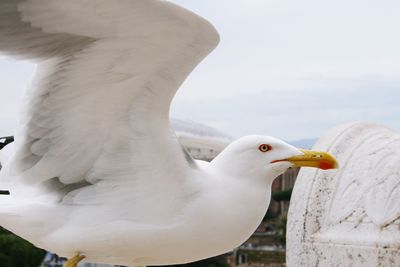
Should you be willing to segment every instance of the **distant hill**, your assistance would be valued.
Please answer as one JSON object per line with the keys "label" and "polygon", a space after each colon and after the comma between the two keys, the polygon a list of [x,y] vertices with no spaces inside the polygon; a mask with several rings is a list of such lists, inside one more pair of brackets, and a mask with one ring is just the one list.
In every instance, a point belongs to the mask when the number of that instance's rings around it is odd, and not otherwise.
{"label": "distant hill", "polygon": [[302,139],[293,141],[289,141],[290,144],[296,147],[301,148],[307,149],[311,149],[318,139],[319,138],[310,138],[308,139]]}

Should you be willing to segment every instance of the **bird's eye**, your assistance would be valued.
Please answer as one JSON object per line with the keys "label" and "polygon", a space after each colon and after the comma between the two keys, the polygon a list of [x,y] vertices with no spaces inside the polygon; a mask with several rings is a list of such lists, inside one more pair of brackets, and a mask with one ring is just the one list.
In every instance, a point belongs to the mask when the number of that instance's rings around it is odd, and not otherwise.
{"label": "bird's eye", "polygon": [[272,147],[270,145],[266,144],[262,144],[259,146],[259,150],[262,152],[266,152],[272,149]]}

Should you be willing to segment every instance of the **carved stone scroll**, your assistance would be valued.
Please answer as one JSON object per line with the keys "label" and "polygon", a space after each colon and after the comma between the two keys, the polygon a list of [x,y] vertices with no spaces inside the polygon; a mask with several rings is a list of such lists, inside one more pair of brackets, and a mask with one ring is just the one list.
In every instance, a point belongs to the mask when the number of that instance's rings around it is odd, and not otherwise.
{"label": "carved stone scroll", "polygon": [[396,267],[400,266],[400,135],[385,127],[372,124],[360,123],[355,123],[341,126],[332,130],[315,145],[313,149],[329,151],[337,157],[340,165],[340,170],[323,171],[312,169],[302,169],[299,175],[292,195],[288,218],[287,239],[287,266],[292,267],[305,266],[309,267],[316,266],[375,266]]}

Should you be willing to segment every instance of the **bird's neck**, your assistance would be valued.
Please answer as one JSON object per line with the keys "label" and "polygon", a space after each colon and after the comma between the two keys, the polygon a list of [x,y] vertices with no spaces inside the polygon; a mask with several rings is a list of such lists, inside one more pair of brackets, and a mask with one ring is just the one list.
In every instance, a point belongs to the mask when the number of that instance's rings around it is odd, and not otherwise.
{"label": "bird's neck", "polygon": [[[271,191],[271,186],[266,183],[261,186],[249,180],[226,176],[220,176],[214,178],[207,194],[199,203],[200,207],[196,209],[197,223],[201,222],[198,228],[203,230],[203,235],[199,238],[209,245],[209,240],[215,240],[213,249],[222,253],[227,252],[240,245],[249,238],[261,222],[267,210],[270,201]],[[204,212],[199,214],[199,210]]]}

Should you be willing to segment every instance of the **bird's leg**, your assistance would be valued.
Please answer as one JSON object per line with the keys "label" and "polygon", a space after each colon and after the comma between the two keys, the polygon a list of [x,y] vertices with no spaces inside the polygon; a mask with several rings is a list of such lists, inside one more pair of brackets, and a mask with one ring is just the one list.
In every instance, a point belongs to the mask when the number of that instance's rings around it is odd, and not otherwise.
{"label": "bird's leg", "polygon": [[79,262],[85,258],[85,256],[80,254],[81,253],[77,253],[74,257],[70,258],[64,265],[63,267],[76,267]]}

